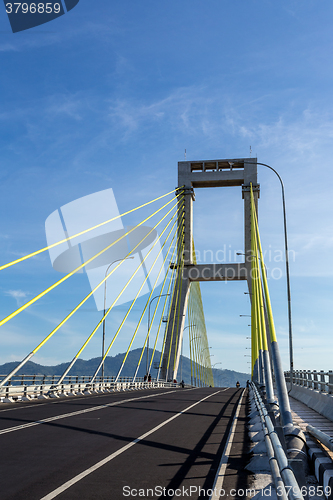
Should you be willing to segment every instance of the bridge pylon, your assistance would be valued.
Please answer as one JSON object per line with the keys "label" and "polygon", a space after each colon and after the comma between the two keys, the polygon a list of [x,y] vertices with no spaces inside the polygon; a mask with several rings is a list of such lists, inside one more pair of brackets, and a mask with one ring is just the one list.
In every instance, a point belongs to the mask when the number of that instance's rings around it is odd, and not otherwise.
{"label": "bridge pylon", "polygon": [[[178,186],[183,189],[184,198],[179,203],[183,204],[184,217],[179,224],[178,253],[180,257],[178,262],[173,264],[177,267],[169,314],[160,378],[164,380],[176,380],[180,356],[189,294],[191,283],[197,281],[231,281],[248,280],[249,292],[251,289],[251,183],[256,209],[260,190],[257,180],[257,158],[244,158],[242,159],[228,159],[193,161],[182,161],[178,163]],[[244,250],[245,258],[243,263],[220,263],[198,264],[193,261],[193,202],[195,198],[194,189],[200,188],[223,187],[238,186],[242,188],[242,197],[244,201]]]}

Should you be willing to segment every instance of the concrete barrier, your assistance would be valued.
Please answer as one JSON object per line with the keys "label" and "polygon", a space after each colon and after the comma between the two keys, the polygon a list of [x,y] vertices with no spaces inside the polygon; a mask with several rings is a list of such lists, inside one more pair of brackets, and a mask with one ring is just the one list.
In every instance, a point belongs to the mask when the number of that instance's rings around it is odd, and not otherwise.
{"label": "concrete barrier", "polygon": [[288,394],[298,400],[327,418],[333,422],[333,395],[325,393],[309,388],[294,385],[292,391]]}

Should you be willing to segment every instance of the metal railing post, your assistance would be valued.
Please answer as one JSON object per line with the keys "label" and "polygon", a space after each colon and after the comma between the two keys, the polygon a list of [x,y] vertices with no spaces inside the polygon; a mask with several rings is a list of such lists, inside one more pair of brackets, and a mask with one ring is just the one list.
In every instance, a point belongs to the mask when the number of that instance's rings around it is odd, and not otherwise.
{"label": "metal railing post", "polygon": [[318,390],[318,375],[316,370],[314,370],[313,373],[313,386],[314,390]]}
{"label": "metal railing post", "polygon": [[326,375],[324,371],[322,369],[320,372],[320,392],[326,392],[326,386],[325,375]]}
{"label": "metal railing post", "polygon": [[309,369],[307,372],[307,386],[308,388],[312,388],[312,373]]}
{"label": "metal railing post", "polygon": [[333,371],[331,370],[329,370],[328,373],[328,393],[331,394],[333,393]]}
{"label": "metal railing post", "polygon": [[72,396],[78,393],[84,393],[89,394],[89,390],[95,391],[99,388],[100,390],[111,391],[117,390],[124,391],[136,389],[162,387],[179,387],[175,383],[159,382],[154,379],[148,384],[143,382],[139,377],[134,385],[131,377],[123,377],[119,379],[118,384],[114,382],[114,376],[100,377],[98,382],[93,382],[87,385],[87,381],[91,381],[92,377],[90,375],[82,376],[66,376],[66,381],[63,380],[60,384],[52,385],[52,381],[58,380],[58,375],[34,375],[21,375],[14,377],[8,378],[7,383],[1,389],[1,403],[6,399],[13,402],[25,397],[25,400],[32,398],[43,398],[67,396],[69,392]]}

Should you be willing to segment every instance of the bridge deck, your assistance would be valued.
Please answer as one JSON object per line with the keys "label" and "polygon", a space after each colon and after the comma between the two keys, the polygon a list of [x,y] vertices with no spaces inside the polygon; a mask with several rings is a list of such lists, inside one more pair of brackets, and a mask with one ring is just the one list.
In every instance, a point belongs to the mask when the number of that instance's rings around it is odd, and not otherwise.
{"label": "bridge deck", "polygon": [[[55,400],[29,402],[3,407],[0,411],[1,470],[2,474],[1,499],[30,500],[58,498],[63,499],[119,499],[139,497],[138,490],[161,488],[171,489],[182,488],[211,488],[228,436],[242,390],[214,388],[195,389],[161,389],[94,395]],[[246,458],[244,454],[245,419],[245,401],[241,408],[231,455],[231,464],[225,477],[224,488],[246,486],[246,473],[236,474],[244,468]],[[140,496],[146,498],[172,498],[157,491],[154,495],[146,494]],[[197,498],[198,494],[193,493],[192,498]]]}
{"label": "bridge deck", "polygon": [[294,422],[304,431],[306,431],[306,425],[311,425],[315,427],[333,437],[333,422],[307,406],[303,403],[297,400],[290,396],[290,403]]}

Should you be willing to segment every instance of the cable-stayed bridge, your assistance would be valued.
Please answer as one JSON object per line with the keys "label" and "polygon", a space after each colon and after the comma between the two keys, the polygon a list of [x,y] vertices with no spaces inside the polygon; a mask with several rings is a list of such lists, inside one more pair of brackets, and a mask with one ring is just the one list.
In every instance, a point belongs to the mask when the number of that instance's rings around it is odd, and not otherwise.
{"label": "cable-stayed bridge", "polygon": [[[111,189],[69,204],[51,214],[46,224],[48,246],[0,267],[2,272],[44,252],[49,252],[54,269],[62,273],[61,278],[0,320],[1,328],[35,303],[40,303],[59,286],[70,286],[70,278],[85,269],[89,278],[91,289],[35,347],[0,382],[1,408],[2,471],[5,478],[1,498],[29,499],[74,498],[177,498],[222,498],[226,492],[235,498],[251,498],[261,490],[250,472],[269,474],[269,482],[261,486],[262,495],[266,496],[271,481],[280,498],[300,499],[310,496],[309,483],[308,431],[317,438],[323,454],[330,448],[331,424],[315,413],[310,417],[312,429],[307,429],[305,420],[293,411],[294,400],[289,393],[332,420],[332,399],[333,374],[311,374],[291,370],[286,381],[278,345],[257,216],[260,187],[257,181],[257,159],[249,158],[206,161],[178,162],[178,187],[122,214],[116,211]],[[202,281],[231,282],[240,280],[246,281],[251,302],[251,380],[246,388],[215,388],[200,285]],[[197,262],[193,232],[193,205],[197,188],[238,186],[244,201],[244,262],[201,264]],[[73,354],[63,345],[72,360],[61,375],[26,382],[23,376],[26,363],[56,338],[64,327],[87,302],[93,300],[102,316]],[[102,356],[96,372],[84,378],[75,375],[75,364],[98,334],[102,334]],[[104,376],[104,361],[120,339],[127,342],[127,349],[117,374],[113,377]],[[330,498],[330,473],[317,467],[318,484],[315,492]],[[182,381],[182,352],[184,342],[188,342],[191,367],[191,385]],[[131,378],[123,374],[130,351],[139,343],[142,347],[138,362]],[[119,304],[126,304],[126,309],[114,328],[111,339],[106,334],[106,324]],[[123,226],[123,218],[144,209],[145,214],[136,225]],[[250,438],[254,440],[262,438],[260,452],[255,452],[246,472],[245,466],[250,460]],[[152,365],[156,350],[162,352],[157,366]],[[316,433],[316,420],[329,437]],[[139,377],[138,373],[141,365],[145,365],[145,377]],[[134,314],[138,304],[143,305],[139,313]],[[329,453],[323,461],[330,465]],[[110,211],[105,210],[111,198]]]}

